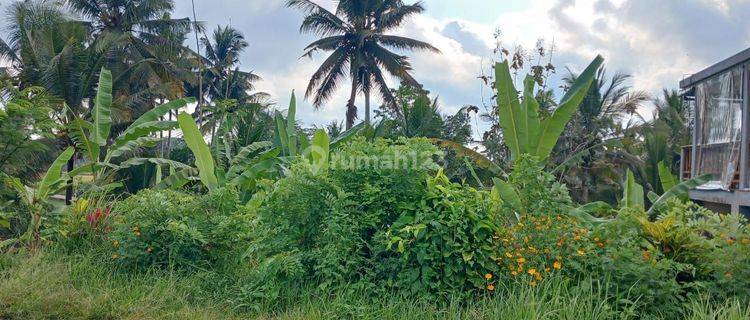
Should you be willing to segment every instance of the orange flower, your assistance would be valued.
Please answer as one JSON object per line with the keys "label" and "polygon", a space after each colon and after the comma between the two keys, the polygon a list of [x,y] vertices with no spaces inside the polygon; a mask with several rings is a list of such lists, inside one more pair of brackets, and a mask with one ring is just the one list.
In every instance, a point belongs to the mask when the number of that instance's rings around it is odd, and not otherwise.
{"label": "orange flower", "polygon": [[531,276],[532,274],[532,276],[537,274],[537,270],[535,268],[531,268],[527,271]]}
{"label": "orange flower", "polygon": [[488,273],[484,275],[484,278],[487,280],[491,280],[493,276],[491,273]]}
{"label": "orange flower", "polygon": [[494,291],[495,288],[494,285],[490,284],[491,285],[487,285],[487,290],[490,291]]}
{"label": "orange flower", "polygon": [[554,261],[553,266],[554,269],[560,270],[562,267],[562,263],[559,261]]}
{"label": "orange flower", "polygon": [[537,281],[535,280],[534,280],[530,282],[530,284],[533,288],[534,287],[537,285]]}
{"label": "orange flower", "polygon": [[605,245],[601,242],[597,242],[596,244],[599,248],[603,248],[604,246]]}
{"label": "orange flower", "polygon": [[650,260],[650,252],[648,250],[644,250],[642,254],[644,261],[646,261]]}
{"label": "orange flower", "polygon": [[735,241],[735,240],[731,238],[727,238],[727,240],[726,240],[729,245],[732,245]]}

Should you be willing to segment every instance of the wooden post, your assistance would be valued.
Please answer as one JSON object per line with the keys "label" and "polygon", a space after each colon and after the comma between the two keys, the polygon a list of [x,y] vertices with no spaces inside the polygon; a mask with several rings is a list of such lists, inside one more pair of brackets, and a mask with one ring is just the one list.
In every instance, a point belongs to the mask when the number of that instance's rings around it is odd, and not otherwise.
{"label": "wooden post", "polygon": [[700,108],[697,94],[698,90],[697,86],[693,86],[693,96],[694,101],[693,106],[694,110],[694,124],[692,141],[691,160],[691,169],[690,178],[694,178],[697,174],[697,158],[699,146],[699,131],[701,130],[700,119]]}
{"label": "wooden post", "polygon": [[748,142],[750,142],[748,138],[749,131],[748,129],[750,116],[748,115],[750,100],[748,96],[748,85],[750,85],[750,72],[747,64],[742,67],[742,83],[741,88],[743,100],[742,107],[741,138],[740,159],[739,172],[740,177],[739,188],[741,190],[749,189],[747,173],[748,149]]}

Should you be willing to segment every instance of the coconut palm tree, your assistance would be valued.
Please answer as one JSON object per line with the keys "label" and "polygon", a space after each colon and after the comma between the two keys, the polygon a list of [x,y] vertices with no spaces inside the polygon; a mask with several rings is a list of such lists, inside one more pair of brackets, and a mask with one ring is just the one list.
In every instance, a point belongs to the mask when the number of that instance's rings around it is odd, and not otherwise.
{"label": "coconut palm tree", "polygon": [[417,86],[417,82],[410,74],[411,66],[406,56],[395,53],[391,50],[410,50],[419,49],[440,52],[428,43],[405,37],[385,34],[400,26],[407,17],[424,12],[424,7],[418,2],[414,4],[406,4],[399,0],[339,0],[335,14],[309,0],[289,0],[286,5],[302,9],[307,14],[300,28],[300,32],[309,32],[322,37],[307,46],[304,55],[309,57],[318,50],[332,52],[311,77],[306,92],[306,98],[311,98],[314,107],[318,108],[331,97],[347,73],[351,81],[351,93],[347,104],[346,119],[346,128],[352,128],[357,112],[354,101],[359,90],[365,94],[365,122],[370,123],[370,92],[376,88],[384,102],[393,108],[397,108],[391,92],[387,86],[384,71],[405,83]]}

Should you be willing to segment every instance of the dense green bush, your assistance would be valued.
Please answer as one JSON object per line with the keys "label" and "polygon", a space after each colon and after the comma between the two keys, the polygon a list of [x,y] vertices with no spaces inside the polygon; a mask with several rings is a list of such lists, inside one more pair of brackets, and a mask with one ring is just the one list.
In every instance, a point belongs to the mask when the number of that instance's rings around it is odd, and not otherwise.
{"label": "dense green bush", "polygon": [[176,267],[207,267],[237,261],[246,249],[250,233],[250,219],[237,211],[237,193],[230,189],[221,189],[207,195],[198,196],[172,191],[145,190],[136,195],[115,204],[112,210],[114,222],[111,231],[108,235],[113,250],[112,259],[120,264],[131,267],[163,266]]}

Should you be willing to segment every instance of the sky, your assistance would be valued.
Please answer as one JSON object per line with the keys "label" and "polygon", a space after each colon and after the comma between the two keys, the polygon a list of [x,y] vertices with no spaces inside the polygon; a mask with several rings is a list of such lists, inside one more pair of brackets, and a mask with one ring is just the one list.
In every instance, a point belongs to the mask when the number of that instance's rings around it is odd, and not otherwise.
{"label": "sky", "polygon": [[[487,104],[491,93],[477,77],[490,71],[491,62],[497,58],[491,50],[496,46],[492,35],[498,27],[502,32],[501,42],[507,47],[522,46],[531,50],[539,38],[556,48],[551,59],[558,71],[552,78],[553,83],[565,74],[566,67],[574,71],[582,70],[598,53],[604,57],[608,73],[621,72],[632,75],[631,86],[657,95],[664,88],[677,88],[679,80],[750,46],[750,0],[438,0],[424,0],[425,13],[410,19],[394,33],[429,42],[439,49],[442,53],[420,52],[410,53],[414,77],[438,98],[443,113],[452,114],[462,106]],[[250,45],[241,59],[241,69],[254,71],[264,79],[256,84],[259,90],[270,93],[280,109],[286,108],[292,90],[303,96],[310,76],[327,56],[319,52],[311,58],[301,58],[304,47],[315,39],[313,35],[300,34],[299,27],[304,15],[298,10],[284,7],[284,0],[195,0],[197,18],[210,30],[219,25],[230,25],[242,31]],[[306,125],[322,125],[343,119],[350,86],[347,80],[326,105],[315,111],[305,99],[299,99],[298,118]],[[191,0],[175,0],[176,10],[173,17],[192,17]],[[313,0],[328,8],[336,7],[334,0]],[[363,100],[360,96],[357,101],[361,116]],[[3,6],[12,0],[0,0]],[[647,107],[641,112],[650,113]]]}

